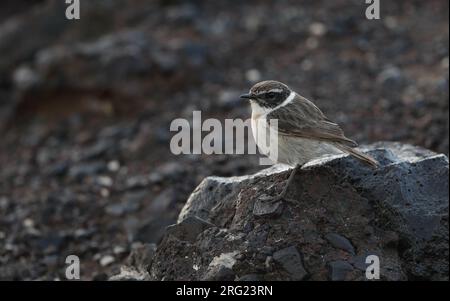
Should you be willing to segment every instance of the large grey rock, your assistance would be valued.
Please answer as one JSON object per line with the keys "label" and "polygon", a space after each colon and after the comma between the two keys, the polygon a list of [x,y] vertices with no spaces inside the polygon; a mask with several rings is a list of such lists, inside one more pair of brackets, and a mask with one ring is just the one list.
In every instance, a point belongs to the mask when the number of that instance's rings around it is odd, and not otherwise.
{"label": "large grey rock", "polygon": [[179,227],[198,218],[215,226],[201,227],[187,240],[167,233],[158,248],[149,270],[150,278],[156,280],[232,280],[244,279],[250,275],[257,275],[260,280],[365,280],[366,258],[370,255],[377,255],[380,260],[380,276],[382,280],[448,280],[448,157],[416,147],[394,143],[380,143],[362,148],[380,161],[380,167],[374,170],[345,155],[334,156],[310,162],[298,171],[287,193],[288,202],[283,203],[280,214],[274,215],[255,214],[255,204],[263,194],[272,195],[280,191],[289,174],[288,167],[275,166],[253,175],[229,178],[211,177],[205,179],[191,195],[179,216]]}

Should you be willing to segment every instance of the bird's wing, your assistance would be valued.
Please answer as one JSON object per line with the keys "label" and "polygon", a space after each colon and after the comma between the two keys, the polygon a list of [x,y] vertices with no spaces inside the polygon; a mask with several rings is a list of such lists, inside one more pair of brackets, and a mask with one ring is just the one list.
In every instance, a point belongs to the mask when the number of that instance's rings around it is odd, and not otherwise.
{"label": "bird's wing", "polygon": [[342,129],[337,124],[332,122],[321,112],[319,108],[310,101],[303,97],[296,95],[293,101],[285,106],[279,108],[275,110],[267,115],[267,122],[271,119],[278,119],[278,134],[294,137],[304,138],[341,143],[353,147],[357,146],[356,142],[346,137],[345,136]]}

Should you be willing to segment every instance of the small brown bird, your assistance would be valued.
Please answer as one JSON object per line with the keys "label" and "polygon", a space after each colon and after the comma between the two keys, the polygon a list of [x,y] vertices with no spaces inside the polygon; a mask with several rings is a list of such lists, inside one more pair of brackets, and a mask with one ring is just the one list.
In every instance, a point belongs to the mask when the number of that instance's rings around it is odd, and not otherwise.
{"label": "small brown bird", "polygon": [[[298,168],[309,161],[327,155],[346,153],[372,167],[377,167],[378,161],[354,148],[358,143],[346,137],[339,125],[329,120],[312,102],[293,91],[286,85],[277,81],[270,80],[257,83],[250,90],[248,94],[241,95],[241,98],[250,100],[252,111],[252,133],[260,151],[271,158],[275,163],[283,163],[295,167],[292,172],[281,194],[270,198],[271,201],[277,201],[283,198]],[[277,128],[273,126],[270,120],[277,120]],[[268,134],[274,130],[276,141]]]}

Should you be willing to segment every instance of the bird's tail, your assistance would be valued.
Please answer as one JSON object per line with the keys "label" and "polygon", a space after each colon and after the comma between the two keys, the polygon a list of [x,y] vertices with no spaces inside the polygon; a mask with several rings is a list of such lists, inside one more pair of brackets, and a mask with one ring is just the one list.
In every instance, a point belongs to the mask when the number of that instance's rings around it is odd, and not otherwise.
{"label": "bird's tail", "polygon": [[362,162],[372,167],[373,168],[377,168],[379,164],[379,162],[370,156],[361,152],[361,151],[355,149],[349,146],[337,143],[333,145],[340,150],[344,152],[349,154]]}

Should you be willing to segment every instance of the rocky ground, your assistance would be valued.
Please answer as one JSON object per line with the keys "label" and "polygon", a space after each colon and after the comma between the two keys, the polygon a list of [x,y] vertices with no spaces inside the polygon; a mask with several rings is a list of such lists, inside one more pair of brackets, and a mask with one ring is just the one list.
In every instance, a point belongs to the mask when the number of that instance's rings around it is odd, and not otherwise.
{"label": "rocky ground", "polygon": [[368,256],[377,256],[380,269],[379,279],[392,281],[405,280],[448,280],[448,256],[449,252],[448,229],[448,158],[417,147],[390,143],[378,143],[364,148],[381,163],[376,170],[363,166],[356,160],[348,156],[339,156],[308,163],[297,172],[284,200],[272,204],[260,198],[267,193],[272,194],[279,193],[290,171],[282,166],[275,166],[250,176],[230,177],[207,177],[192,193],[178,217],[178,223],[167,228],[166,234],[157,248],[148,244],[135,249],[128,263],[113,280],[147,279],[161,280],[367,280],[366,271],[371,261],[367,262]]}
{"label": "rocky ground", "polygon": [[[65,259],[70,253],[80,256],[82,279],[105,279],[118,274],[122,265],[130,261],[142,261],[138,254],[127,259],[131,251],[144,249],[155,252],[152,246],[141,243],[160,243],[167,226],[175,223],[191,192],[207,176],[232,176],[250,174],[260,169],[257,156],[227,155],[174,156],[169,151],[170,121],[180,117],[191,119],[193,110],[202,110],[203,118],[248,118],[249,108],[236,97],[259,79],[275,79],[285,82],[305,96],[313,99],[332,120],[342,124],[348,136],[362,143],[391,140],[414,144],[448,155],[449,120],[448,115],[448,1],[384,1],[381,10],[382,19],[369,21],[364,18],[365,5],[359,1],[247,1],[238,6],[228,1],[148,1],[142,0],[82,1],[81,20],[69,21],[64,18],[65,2],[53,0],[30,1],[3,1],[0,5],[0,127],[2,136],[0,150],[0,279],[64,279]],[[420,274],[402,271],[398,277],[402,278]],[[158,279],[163,277],[155,270]]]}

